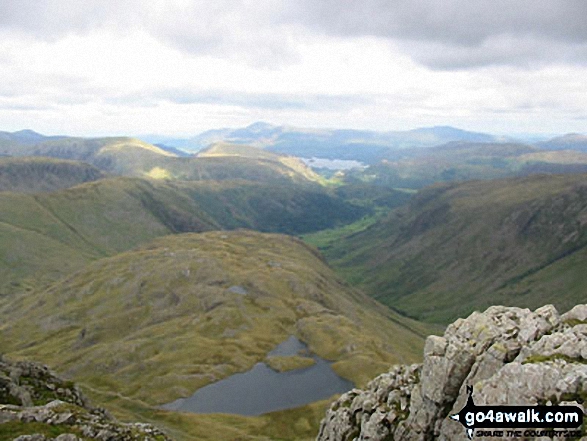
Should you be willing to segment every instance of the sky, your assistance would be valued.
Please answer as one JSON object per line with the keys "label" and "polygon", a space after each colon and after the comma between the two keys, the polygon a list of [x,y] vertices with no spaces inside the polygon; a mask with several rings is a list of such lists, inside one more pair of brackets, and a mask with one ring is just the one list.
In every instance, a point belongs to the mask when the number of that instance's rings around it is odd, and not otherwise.
{"label": "sky", "polygon": [[587,1],[576,0],[192,0],[0,0],[0,130],[13,131],[29,128],[43,133],[85,136],[155,134],[189,137],[207,129],[244,126],[259,120],[289,126],[369,129],[385,131],[440,125],[499,134],[587,132]]}

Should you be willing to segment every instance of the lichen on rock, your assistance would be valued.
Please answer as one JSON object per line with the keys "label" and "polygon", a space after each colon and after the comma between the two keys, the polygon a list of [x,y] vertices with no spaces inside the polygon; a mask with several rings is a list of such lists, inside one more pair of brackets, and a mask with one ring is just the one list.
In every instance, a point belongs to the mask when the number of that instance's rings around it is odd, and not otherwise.
{"label": "lichen on rock", "polygon": [[[83,440],[118,441],[172,441],[161,430],[148,424],[118,422],[104,409],[92,407],[76,385],[58,377],[45,366],[37,363],[27,362],[10,362],[0,358],[0,439],[20,441],[79,441]],[[14,436],[15,431],[20,434]],[[53,435],[56,431],[61,433]]]}
{"label": "lichen on rock", "polygon": [[429,336],[425,344],[423,365],[395,366],[369,383],[364,390],[355,389],[342,396],[331,406],[321,424],[317,441],[381,441],[398,440],[415,441],[467,439],[462,426],[446,417],[461,410],[467,399],[466,386],[473,386],[476,404],[509,405],[531,405],[568,402],[581,403],[587,395],[587,325],[583,323],[587,316],[587,305],[579,305],[561,316],[551,304],[533,311],[514,307],[492,306],[483,313],[475,312],[465,319],[459,319],[448,327],[443,336]]}

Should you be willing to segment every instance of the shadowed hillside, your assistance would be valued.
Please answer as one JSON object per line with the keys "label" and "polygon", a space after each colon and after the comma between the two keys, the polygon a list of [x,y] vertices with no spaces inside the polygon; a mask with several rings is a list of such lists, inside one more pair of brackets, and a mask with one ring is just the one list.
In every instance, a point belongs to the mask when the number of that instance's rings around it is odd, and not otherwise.
{"label": "shadowed hillside", "polygon": [[67,188],[86,182],[94,181],[105,177],[104,173],[90,165],[74,161],[27,157],[28,158],[0,158],[0,191],[9,191],[27,193],[44,192]]}
{"label": "shadowed hillside", "polygon": [[262,231],[300,234],[354,221],[366,213],[366,209],[349,203],[321,191],[290,186],[267,185],[242,181],[211,182],[164,182],[127,178],[106,179],[51,193],[30,195],[5,192],[0,195],[0,293],[13,283],[17,289],[22,281],[35,275],[34,283],[39,283],[45,278],[53,279],[69,272],[94,259],[127,250],[153,238],[171,233],[196,232],[214,229],[252,228]]}
{"label": "shadowed hillside", "polygon": [[394,211],[392,215],[361,232],[332,244],[325,251],[330,261],[350,280],[362,286],[374,297],[404,313],[426,320],[444,322],[468,314],[473,310],[496,304],[532,307],[546,303],[553,303],[562,309],[569,308],[584,299],[584,288],[587,282],[583,268],[587,242],[587,175],[536,175],[530,177],[504,180],[437,185],[424,190],[406,206]]}

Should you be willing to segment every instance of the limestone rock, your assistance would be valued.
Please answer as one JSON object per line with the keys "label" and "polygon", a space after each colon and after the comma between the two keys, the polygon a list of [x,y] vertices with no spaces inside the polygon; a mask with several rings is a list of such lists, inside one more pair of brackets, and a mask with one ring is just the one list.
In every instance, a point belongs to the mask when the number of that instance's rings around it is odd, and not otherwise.
{"label": "limestone rock", "polygon": [[427,441],[432,440],[467,440],[462,425],[446,417],[457,412],[467,403],[466,386],[473,386],[475,404],[532,405],[566,401],[581,402],[587,391],[587,305],[579,305],[561,317],[551,304],[533,311],[514,307],[492,306],[483,313],[476,312],[449,325],[443,336],[430,336],[426,342],[422,366],[394,366],[390,372],[379,376],[368,384],[365,390],[356,389],[344,395],[331,406],[321,424],[318,441],[383,440]]}
{"label": "limestone rock", "polygon": [[148,424],[127,424],[118,422],[103,409],[92,407],[74,384],[59,378],[45,366],[36,363],[24,362],[11,363],[0,358],[0,424],[11,421],[21,423],[25,430],[28,423],[41,423],[59,427],[63,433],[54,438],[49,438],[42,434],[32,433],[14,438],[19,441],[79,441],[86,439],[105,441],[119,440],[124,441],[170,441],[170,438],[158,429]]}

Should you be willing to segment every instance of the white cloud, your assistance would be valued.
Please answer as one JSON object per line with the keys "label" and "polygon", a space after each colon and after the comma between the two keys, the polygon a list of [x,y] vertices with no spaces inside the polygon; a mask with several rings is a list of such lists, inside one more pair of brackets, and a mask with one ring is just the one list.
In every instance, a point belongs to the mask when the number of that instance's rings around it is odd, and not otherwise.
{"label": "white cloud", "polygon": [[[246,124],[258,120],[295,125],[370,128],[389,130],[436,124],[451,124],[477,130],[583,131],[587,94],[583,82],[585,76],[586,32],[572,12],[583,4],[570,1],[557,8],[550,2],[536,1],[536,8],[525,11],[509,2],[496,10],[496,2],[442,2],[443,7],[425,8],[429,3],[418,0],[390,2],[372,0],[361,2],[333,1],[312,2],[234,1],[203,2],[159,0],[147,3],[138,1],[4,0],[0,6],[0,130],[16,130],[28,127],[44,132],[88,135],[156,132],[191,134],[208,128]],[[567,20],[567,26],[556,24],[554,18]]]}

